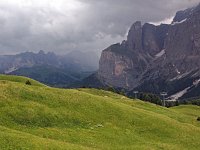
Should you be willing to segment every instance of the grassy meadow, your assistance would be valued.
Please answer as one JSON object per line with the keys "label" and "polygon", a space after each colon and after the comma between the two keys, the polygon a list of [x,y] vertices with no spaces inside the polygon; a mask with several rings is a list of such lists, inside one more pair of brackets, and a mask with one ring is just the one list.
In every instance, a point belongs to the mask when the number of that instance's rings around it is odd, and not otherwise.
{"label": "grassy meadow", "polygon": [[[33,80],[27,78],[21,77],[0,75],[0,150],[9,149],[26,150],[30,149],[39,150],[56,150],[60,149],[67,150],[116,150],[152,150],[156,149],[165,150],[200,150],[200,122],[197,121],[197,117],[200,116],[200,107],[191,105],[168,108],[161,107],[153,104],[143,102],[139,100],[134,100],[106,91],[94,89],[61,89],[51,88]],[[32,85],[25,84],[28,79]]]}

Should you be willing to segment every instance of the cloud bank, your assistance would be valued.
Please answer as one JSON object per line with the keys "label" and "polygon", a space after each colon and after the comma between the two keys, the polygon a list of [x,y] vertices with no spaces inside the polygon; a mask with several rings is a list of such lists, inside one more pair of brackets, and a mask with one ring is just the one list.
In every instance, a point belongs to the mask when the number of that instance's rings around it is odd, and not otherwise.
{"label": "cloud bank", "polygon": [[128,29],[132,23],[138,20],[145,22],[160,22],[163,20],[168,20],[173,16],[177,10],[181,10],[198,4],[200,0],[141,0],[97,0],[16,0],[0,0],[0,54],[13,54],[26,51],[40,51],[38,50],[52,51],[59,54],[64,54],[70,51],[76,50],[83,51],[94,51],[98,53],[109,45],[120,41],[125,38]]}

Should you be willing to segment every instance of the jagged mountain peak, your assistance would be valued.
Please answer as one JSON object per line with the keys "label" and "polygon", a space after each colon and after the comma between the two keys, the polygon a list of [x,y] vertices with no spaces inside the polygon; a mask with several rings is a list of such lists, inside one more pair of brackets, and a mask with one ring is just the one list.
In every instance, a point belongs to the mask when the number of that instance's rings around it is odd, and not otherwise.
{"label": "jagged mountain peak", "polygon": [[193,15],[197,13],[200,13],[200,3],[196,6],[192,7],[185,10],[178,11],[175,16],[172,22],[172,24],[180,22],[182,22],[187,19],[191,17]]}
{"label": "jagged mountain peak", "polygon": [[196,7],[177,12],[173,22],[171,25],[163,24],[157,26],[147,23],[143,24],[139,21],[135,22],[130,29],[127,39],[120,44],[114,44],[102,52],[99,70],[97,75],[99,79],[108,85],[116,87],[124,88],[129,90],[134,89],[140,90],[146,92],[153,92],[158,93],[162,90],[169,91],[170,94],[176,94],[176,92],[184,90],[193,85],[193,83],[200,78],[199,74],[200,66],[200,24],[199,19],[200,9],[200,5],[196,6]]}
{"label": "jagged mountain peak", "polygon": [[45,55],[45,52],[42,50],[41,50],[37,53],[40,55]]}
{"label": "jagged mountain peak", "polygon": [[132,27],[131,25],[130,31],[135,30],[139,30],[142,26],[142,22],[140,21],[135,21],[137,22],[133,23]]}

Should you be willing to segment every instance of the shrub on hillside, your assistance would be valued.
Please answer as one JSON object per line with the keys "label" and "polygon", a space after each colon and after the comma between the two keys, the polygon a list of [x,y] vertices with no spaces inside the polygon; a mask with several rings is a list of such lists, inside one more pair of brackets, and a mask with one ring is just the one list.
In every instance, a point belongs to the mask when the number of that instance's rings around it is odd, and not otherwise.
{"label": "shrub on hillside", "polygon": [[190,104],[200,106],[200,100],[194,100],[190,102]]}
{"label": "shrub on hillside", "polygon": [[108,87],[104,90],[110,91],[116,93],[116,90],[112,87]]}
{"label": "shrub on hillside", "polygon": [[30,81],[28,80],[24,83],[27,85],[32,85]]}
{"label": "shrub on hillside", "polygon": [[179,106],[179,104],[180,106],[179,101],[166,101],[165,104],[166,102],[166,107],[171,108],[169,107]]}
{"label": "shrub on hillside", "polygon": [[162,105],[162,103],[161,99],[157,96],[153,94],[147,93],[140,93],[139,95],[139,99],[145,101],[153,103],[158,105]]}
{"label": "shrub on hillside", "polygon": [[121,95],[126,96],[126,93],[124,89],[123,89],[118,92],[117,93]]}
{"label": "shrub on hillside", "polygon": [[195,105],[200,106],[200,100],[192,100],[188,101],[184,100],[182,101],[180,101],[179,104],[188,105]]}
{"label": "shrub on hillside", "polygon": [[200,117],[199,118],[198,116],[197,121],[200,121]]}

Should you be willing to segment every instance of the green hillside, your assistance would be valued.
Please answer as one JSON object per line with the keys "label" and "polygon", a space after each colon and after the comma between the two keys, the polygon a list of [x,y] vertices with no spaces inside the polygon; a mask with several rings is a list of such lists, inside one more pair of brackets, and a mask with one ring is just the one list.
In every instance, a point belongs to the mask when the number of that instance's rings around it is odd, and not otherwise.
{"label": "green hillside", "polygon": [[31,85],[38,86],[45,86],[45,85],[39,82],[26,77],[19,76],[9,75],[1,75],[0,73],[0,81],[3,81],[0,83],[4,83],[6,81],[16,82],[20,83],[24,83],[28,80],[33,84]]}
{"label": "green hillside", "polygon": [[[138,150],[161,149],[177,150],[192,149],[196,150],[200,149],[200,122],[197,122],[197,117],[200,116],[200,107],[196,106],[181,106],[168,109],[148,103],[137,100],[132,100],[113,93],[100,90],[90,89],[84,89],[70,90],[51,88],[30,79],[21,77],[0,75],[0,149],[18,149],[22,150],[33,149],[37,150],[44,149],[56,149],[79,150],[84,149],[88,150],[93,149],[110,150],[114,149],[121,150],[130,150],[134,149]],[[31,80],[32,85],[25,85],[26,80]]]}

